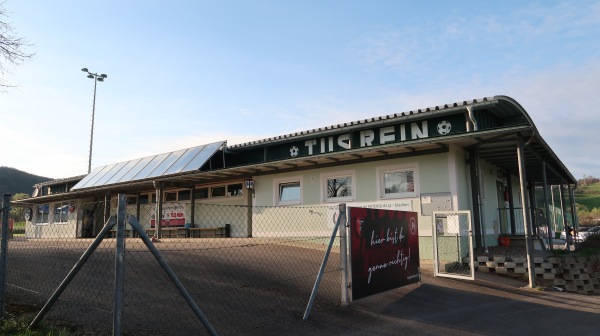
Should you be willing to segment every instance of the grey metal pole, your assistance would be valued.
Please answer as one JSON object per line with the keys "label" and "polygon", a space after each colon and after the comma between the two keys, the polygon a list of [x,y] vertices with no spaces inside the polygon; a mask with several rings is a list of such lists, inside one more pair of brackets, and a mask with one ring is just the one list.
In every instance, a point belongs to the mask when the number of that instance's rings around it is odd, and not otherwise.
{"label": "grey metal pole", "polygon": [[[349,303],[349,292],[348,287],[349,281],[348,264],[347,233],[347,228],[346,221],[344,220],[340,229],[340,254],[341,276],[341,302],[343,306],[347,306]],[[346,217],[346,204],[339,204],[340,216]]]}
{"label": "grey metal pole", "polygon": [[527,193],[526,183],[525,178],[526,174],[524,152],[524,145],[522,141],[518,141],[517,150],[519,173],[519,178],[521,194],[522,214],[523,214],[524,228],[526,247],[527,261],[528,265],[529,287],[531,288],[535,287],[534,262],[533,264],[530,221],[528,207],[529,207]]}
{"label": "grey metal pole", "polygon": [[116,217],[110,217],[105,226],[80,258],[43,307],[30,324],[29,328],[35,328],[62,293],[65,290],[76,275],[93,253],[108,233],[116,224]]}
{"label": "grey metal pole", "polygon": [[208,320],[193,299],[189,293],[180,281],[177,276],[164,259],[161,254],[151,241],[138,221],[134,216],[127,216],[127,221],[131,226],[133,230],[137,232],[139,236],[167,275],[179,291],[182,296],[200,320],[210,335],[218,335]]}
{"label": "grey metal pole", "polygon": [[162,238],[161,225],[162,225],[163,197],[163,183],[155,181],[153,183],[155,188],[156,196],[155,222],[155,235],[158,239]]}
{"label": "grey metal pole", "polygon": [[3,205],[1,210],[2,214],[1,232],[0,263],[0,319],[4,318],[5,310],[6,279],[7,261],[8,230],[9,228],[8,224],[11,196],[11,194],[5,194],[3,200]]}
{"label": "grey metal pole", "polygon": [[552,228],[550,224],[550,209],[549,204],[548,187],[547,182],[546,163],[547,162],[543,161],[542,171],[543,175],[543,181],[544,201],[545,205],[546,223],[548,235],[548,241],[549,249],[553,251],[553,241]]}
{"label": "grey metal pole", "polygon": [[124,291],[124,268],[125,246],[125,232],[126,200],[125,194],[118,194],[117,226],[116,248],[115,263],[115,277],[113,319],[113,336],[122,335],[122,307]]}
{"label": "grey metal pole", "polygon": [[[334,228],[331,235],[329,244],[323,259],[319,272],[312,291],[308,304],[303,317],[304,320],[307,320],[309,316],[317,294],[320,283],[322,279],[329,255],[331,251],[333,243],[337,234],[337,231],[343,217],[343,223],[345,223],[346,214],[345,213],[345,204],[340,204],[339,208],[340,212]],[[344,212],[341,211],[344,210]]]}
{"label": "grey metal pole", "polygon": [[552,206],[552,215],[554,230],[555,232],[558,231],[558,228],[556,216],[556,209],[554,195],[554,186],[552,185],[550,185],[550,190]]}
{"label": "grey metal pole", "polygon": [[94,91],[93,98],[92,119],[91,128],[90,143],[89,156],[88,171],[88,175],[91,171],[92,154],[93,140],[94,129],[95,109],[96,92],[97,84],[97,77],[94,77]]}
{"label": "grey metal pole", "polygon": [[[561,183],[559,187],[559,192],[561,208],[563,224],[563,229],[565,230],[566,246],[567,251],[571,251],[571,240],[572,236],[570,231],[566,229],[566,225],[568,220],[567,217],[565,209],[565,202],[563,188],[563,181],[561,178]],[[571,228],[572,227],[573,223],[571,223]]]}

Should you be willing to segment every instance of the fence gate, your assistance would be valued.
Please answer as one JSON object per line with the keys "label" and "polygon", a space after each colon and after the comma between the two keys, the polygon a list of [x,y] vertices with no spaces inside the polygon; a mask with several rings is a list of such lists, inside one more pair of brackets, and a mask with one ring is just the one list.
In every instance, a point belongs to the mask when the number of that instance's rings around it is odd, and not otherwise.
{"label": "fence gate", "polygon": [[433,212],[434,226],[434,233],[433,237],[434,249],[434,275],[439,276],[474,280],[474,268],[472,238],[471,221],[470,211],[444,211],[442,212]]}

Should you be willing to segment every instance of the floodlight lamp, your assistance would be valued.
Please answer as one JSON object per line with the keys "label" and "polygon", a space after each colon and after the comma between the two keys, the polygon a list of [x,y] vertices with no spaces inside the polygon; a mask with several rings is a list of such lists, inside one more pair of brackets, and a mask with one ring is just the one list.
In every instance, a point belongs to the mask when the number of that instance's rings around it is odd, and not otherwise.
{"label": "floodlight lamp", "polygon": [[90,78],[94,78],[95,77],[91,74],[90,74],[86,77]]}
{"label": "floodlight lamp", "polygon": [[86,72],[88,72],[88,68],[82,68],[81,71]]}
{"label": "floodlight lamp", "polygon": [[99,77],[98,76],[97,81],[103,82],[105,80],[101,77]]}
{"label": "floodlight lamp", "polygon": [[105,78],[107,78],[107,75],[105,74],[101,74],[100,77]]}

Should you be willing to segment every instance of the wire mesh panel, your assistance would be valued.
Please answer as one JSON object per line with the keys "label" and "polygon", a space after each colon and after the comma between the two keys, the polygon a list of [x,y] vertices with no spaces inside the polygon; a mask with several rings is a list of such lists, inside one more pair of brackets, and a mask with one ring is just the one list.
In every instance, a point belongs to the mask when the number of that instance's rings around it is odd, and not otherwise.
{"label": "wire mesh panel", "polygon": [[[127,205],[127,214],[136,217],[146,233],[217,332],[222,335],[257,334],[286,327],[285,321],[299,321],[302,317],[323,258],[333,227],[332,207],[253,207],[197,203],[165,202],[162,208],[162,219],[157,221],[157,203]],[[116,201],[84,204],[19,205],[15,206],[31,214],[22,231],[9,241],[8,282],[8,297],[11,303],[39,310],[78,260],[109,218],[116,214]],[[126,225],[125,277],[122,328],[125,335],[199,335],[207,333],[203,326],[134,230]],[[87,334],[107,335],[112,333],[112,323],[116,236],[113,231],[101,244],[44,319],[44,323],[74,326]],[[316,315],[318,311],[340,307],[340,264],[339,251],[334,250],[329,259],[313,310]]]}
{"label": "wire mesh panel", "polygon": [[454,277],[461,278],[474,279],[474,270],[470,213],[470,211],[459,211],[457,212],[434,212],[434,241],[435,263],[434,272],[436,276]]}

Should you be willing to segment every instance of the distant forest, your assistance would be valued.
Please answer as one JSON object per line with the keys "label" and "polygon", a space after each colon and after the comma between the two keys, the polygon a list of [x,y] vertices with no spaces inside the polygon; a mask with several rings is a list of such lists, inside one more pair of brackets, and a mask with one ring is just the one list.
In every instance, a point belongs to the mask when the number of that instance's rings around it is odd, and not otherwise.
{"label": "distant forest", "polygon": [[39,183],[51,180],[51,178],[34,175],[13,168],[1,166],[0,169],[0,199],[5,194],[9,193],[13,195],[20,193],[31,195],[33,189],[33,185]]}

